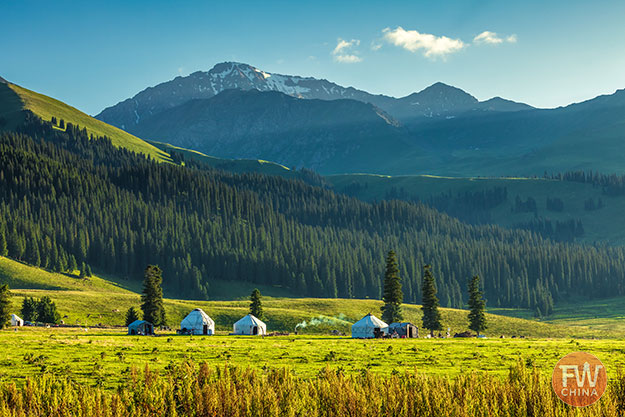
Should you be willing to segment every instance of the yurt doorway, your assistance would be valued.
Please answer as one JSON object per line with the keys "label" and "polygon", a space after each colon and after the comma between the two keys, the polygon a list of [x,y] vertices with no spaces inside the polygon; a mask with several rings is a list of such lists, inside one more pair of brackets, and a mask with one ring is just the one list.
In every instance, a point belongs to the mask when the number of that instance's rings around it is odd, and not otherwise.
{"label": "yurt doorway", "polygon": [[413,330],[412,326],[408,326],[408,336],[409,338],[413,338],[414,337]]}
{"label": "yurt doorway", "polygon": [[255,335],[259,334],[258,333],[258,326],[254,326],[252,330],[252,334]]}
{"label": "yurt doorway", "polygon": [[203,335],[207,335],[208,333],[208,325],[204,324],[203,327]]}

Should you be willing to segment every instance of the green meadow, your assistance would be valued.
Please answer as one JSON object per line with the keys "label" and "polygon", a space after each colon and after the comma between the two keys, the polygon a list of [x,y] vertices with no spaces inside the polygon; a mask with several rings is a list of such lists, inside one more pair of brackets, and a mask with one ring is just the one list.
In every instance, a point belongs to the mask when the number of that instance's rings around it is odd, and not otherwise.
{"label": "green meadow", "polygon": [[[223,297],[228,287],[236,299],[203,301],[164,299],[171,331],[159,331],[155,337],[128,336],[123,325],[125,312],[131,306],[140,306],[140,283],[97,277],[83,279],[73,274],[55,274],[5,258],[0,258],[0,282],[10,284],[14,309],[18,314],[23,297],[48,295],[52,298],[68,327],[25,327],[0,331],[0,382],[16,381],[20,385],[28,378],[44,375],[66,377],[79,382],[111,389],[128,383],[135,369],[145,368],[166,373],[173,366],[188,362],[205,363],[214,368],[233,366],[265,372],[270,369],[285,369],[304,379],[315,377],[325,368],[351,375],[360,375],[367,371],[384,376],[406,371],[432,376],[455,376],[475,372],[504,377],[518,363],[535,368],[547,376],[559,358],[570,352],[582,350],[595,353],[613,373],[625,365],[625,329],[618,314],[608,314],[624,302],[609,299],[603,307],[598,301],[580,309],[568,304],[556,308],[554,315],[539,321],[523,310],[501,309],[488,313],[487,339],[441,338],[358,340],[349,338],[351,324],[369,312],[379,315],[381,300],[362,300],[291,298],[281,288],[263,287],[265,312],[268,331],[290,332],[289,335],[258,337],[230,336],[232,323],[247,313],[249,302],[246,297],[251,287],[240,283],[234,287],[221,282],[215,285],[216,295]],[[182,318],[195,307],[203,308],[216,322],[217,336],[178,336],[174,331]],[[451,328],[452,333],[467,330],[467,310],[442,309],[443,326]],[[404,305],[405,318],[420,326],[421,314],[419,305]],[[294,333],[296,325],[306,322],[306,326],[298,327],[298,334]]]}
{"label": "green meadow", "polygon": [[384,375],[408,371],[426,375],[451,376],[473,372],[482,372],[503,376],[519,361],[528,366],[534,366],[544,374],[549,374],[559,359],[571,351],[590,351],[602,360],[610,373],[615,373],[625,365],[625,349],[621,340],[544,339],[407,339],[361,340],[344,337],[313,335],[252,337],[220,335],[212,336],[180,336],[166,332],[153,337],[125,335],[125,329],[45,328],[23,328],[16,331],[11,329],[0,331],[0,381],[23,381],[27,378],[45,373],[69,377],[77,381],[113,388],[128,380],[132,366],[141,369],[147,366],[156,371],[162,371],[173,364],[189,361],[207,364],[212,367],[234,366],[261,370],[285,368],[304,378],[313,377],[326,367],[349,374],[357,374],[366,371]]}

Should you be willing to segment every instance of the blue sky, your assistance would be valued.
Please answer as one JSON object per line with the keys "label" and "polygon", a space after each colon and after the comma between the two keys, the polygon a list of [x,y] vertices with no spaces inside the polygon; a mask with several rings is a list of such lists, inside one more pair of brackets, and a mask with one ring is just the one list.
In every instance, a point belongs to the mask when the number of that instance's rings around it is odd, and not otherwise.
{"label": "blue sky", "polygon": [[404,96],[439,81],[459,87],[481,99],[500,96],[542,107],[555,107],[609,93],[625,87],[625,7],[624,1],[419,1],[243,1],[231,2],[193,1],[84,1],[3,1],[0,13],[0,75],[15,83],[62,100],[93,115],[149,86],[199,70],[207,70],[219,62],[233,60],[248,63],[268,72],[319,77],[376,93]]}

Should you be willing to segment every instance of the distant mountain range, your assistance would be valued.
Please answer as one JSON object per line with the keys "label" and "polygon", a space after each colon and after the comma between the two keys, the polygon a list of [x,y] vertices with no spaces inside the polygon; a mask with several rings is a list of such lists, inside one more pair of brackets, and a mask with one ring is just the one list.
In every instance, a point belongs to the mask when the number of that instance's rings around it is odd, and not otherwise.
{"label": "distant mountain range", "polygon": [[425,89],[402,98],[395,98],[383,95],[376,95],[350,87],[344,87],[323,79],[269,73],[243,63],[227,62],[215,65],[209,72],[199,71],[184,77],[177,77],[172,80],[144,90],[133,97],[104,110],[96,117],[101,120],[131,132],[145,119],[194,99],[208,99],[228,89],[273,91],[299,98],[328,100],[351,99],[375,105],[399,120],[420,117],[448,116],[474,110],[489,111],[512,111],[532,109],[528,105],[498,98],[480,102],[476,98],[460,89],[441,83],[437,83]]}
{"label": "distant mountain range", "polygon": [[263,155],[262,159],[288,162],[287,166],[303,166],[323,171],[341,166],[352,171],[370,170],[375,159],[391,160],[398,154],[414,152],[415,145],[411,144],[407,133],[397,121],[372,104],[346,99],[327,101],[315,99],[303,100],[277,92],[262,92],[255,90],[227,90],[209,99],[196,99],[144,119],[133,130],[140,136],[227,158],[252,158],[256,155]]}
{"label": "distant mountain range", "polygon": [[351,87],[344,87],[326,80],[268,73],[246,64],[228,62],[219,64],[207,72],[197,72],[146,89],[135,96],[103,111],[97,118],[143,138],[194,149],[217,157],[265,159],[289,166],[307,167],[325,174],[359,172],[386,174],[432,174],[462,176],[493,175],[541,175],[546,171],[550,172],[582,169],[625,173],[625,95],[622,91],[558,109],[540,109],[498,97],[481,102],[461,89],[439,83],[402,98],[371,94]]}
{"label": "distant mountain range", "polygon": [[[544,171],[594,170],[606,173],[625,173],[625,90],[558,109],[541,110],[500,98],[480,102],[462,90],[439,83],[400,99],[367,93],[350,87],[346,88],[325,80],[267,73],[244,64],[225,63],[216,65],[210,72],[198,72],[145,90],[134,97],[103,111],[97,118],[145,139],[185,147],[218,157],[270,160],[283,165],[311,168],[323,174],[362,172],[396,175],[405,174],[432,174],[460,176],[542,175]],[[169,156],[136,137],[97,121],[67,105],[9,83],[0,77],[0,126],[5,129],[15,126],[25,109],[47,120],[54,116],[74,122],[97,134],[106,134],[116,144],[166,160]]]}

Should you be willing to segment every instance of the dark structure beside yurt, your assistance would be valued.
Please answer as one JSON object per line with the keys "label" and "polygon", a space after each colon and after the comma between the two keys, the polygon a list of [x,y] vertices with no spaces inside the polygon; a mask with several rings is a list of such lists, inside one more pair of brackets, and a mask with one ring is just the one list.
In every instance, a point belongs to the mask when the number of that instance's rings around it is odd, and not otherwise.
{"label": "dark structure beside yurt", "polygon": [[137,320],[133,322],[128,326],[128,335],[154,335],[153,324],[149,322],[142,320]]}
{"label": "dark structure beside yurt", "polygon": [[419,334],[418,327],[408,322],[403,322],[401,323],[393,323],[389,325],[388,330],[388,335],[392,337],[396,334],[398,337],[413,338],[418,338]]}

